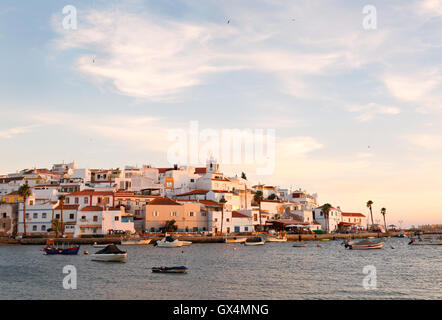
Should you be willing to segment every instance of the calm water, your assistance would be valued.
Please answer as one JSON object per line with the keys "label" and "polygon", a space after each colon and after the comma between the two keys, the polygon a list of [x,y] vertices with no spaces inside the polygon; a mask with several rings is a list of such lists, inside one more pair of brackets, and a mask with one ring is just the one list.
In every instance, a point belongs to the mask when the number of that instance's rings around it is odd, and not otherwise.
{"label": "calm water", "polygon": [[[181,248],[161,248],[150,246],[127,246],[128,256],[126,263],[107,263],[91,261],[91,257],[82,253],[87,249],[90,254],[100,249],[82,245],[79,256],[44,256],[40,250],[40,246],[0,246],[0,299],[442,299],[442,246],[407,246],[408,239],[387,239],[383,250],[357,251],[345,250],[340,241],[307,242],[307,248],[293,248],[291,243],[269,243],[257,247],[227,244],[196,244]],[[62,284],[64,276],[61,269],[68,264],[77,267],[78,290],[64,290]],[[377,290],[365,290],[361,284],[366,274],[361,271],[365,265],[374,265],[377,269]],[[153,274],[149,268],[162,265],[185,265],[190,268],[188,274]],[[321,248],[315,247],[320,242]]]}

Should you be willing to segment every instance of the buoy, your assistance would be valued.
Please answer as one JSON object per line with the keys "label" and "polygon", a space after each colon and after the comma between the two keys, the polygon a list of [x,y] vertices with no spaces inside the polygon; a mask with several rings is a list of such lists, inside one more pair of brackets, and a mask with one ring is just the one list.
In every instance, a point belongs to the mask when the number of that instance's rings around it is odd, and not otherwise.
{"label": "buoy", "polygon": [[236,249],[234,246],[233,250],[235,251]]}
{"label": "buoy", "polygon": [[84,252],[85,255],[88,255],[88,251],[86,249]]}
{"label": "buoy", "polygon": [[321,245],[319,244],[317,244],[317,247],[321,247]]}

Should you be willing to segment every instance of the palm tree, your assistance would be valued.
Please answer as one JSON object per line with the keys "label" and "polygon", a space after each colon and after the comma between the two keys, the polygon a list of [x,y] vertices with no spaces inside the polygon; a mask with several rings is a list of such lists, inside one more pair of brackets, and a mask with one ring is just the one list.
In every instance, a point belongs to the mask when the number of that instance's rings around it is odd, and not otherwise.
{"label": "palm tree", "polygon": [[27,198],[32,195],[32,191],[27,182],[24,185],[20,186],[18,190],[18,194],[22,197],[23,197],[23,215],[24,231],[23,235],[26,236],[27,232],[26,227],[26,206]]}
{"label": "palm tree", "polygon": [[222,208],[221,219],[221,235],[223,231],[223,227],[224,213],[224,204],[227,202],[223,195],[223,197],[219,200],[219,204],[220,203]]}
{"label": "palm tree", "polygon": [[328,233],[329,231],[329,214],[330,210],[332,207],[332,205],[328,203],[327,203],[323,205],[321,210],[324,216],[324,218],[326,222],[326,227]]}
{"label": "palm tree", "polygon": [[366,205],[369,209],[370,211],[372,224],[372,228],[373,228],[374,222],[373,218],[372,209],[373,201],[369,200]]}
{"label": "palm tree", "polygon": [[59,236],[60,220],[58,219],[52,219],[51,224],[52,224],[52,228],[51,232],[52,231],[55,229],[56,234],[56,238],[60,237]]}
{"label": "palm tree", "polygon": [[63,238],[64,232],[63,215],[63,210],[64,202],[66,198],[66,196],[65,195],[61,195],[57,197],[60,202],[61,214],[61,219],[60,223],[61,229],[61,235]]}
{"label": "palm tree", "polygon": [[262,191],[258,190],[255,194],[254,197],[254,201],[258,203],[259,209],[259,231],[261,231],[261,225],[262,227],[261,218],[261,202],[263,198],[263,194]]}
{"label": "palm tree", "polygon": [[384,206],[381,210],[381,214],[383,215],[385,230],[385,232],[387,232],[387,228],[385,216],[386,214],[386,209]]}

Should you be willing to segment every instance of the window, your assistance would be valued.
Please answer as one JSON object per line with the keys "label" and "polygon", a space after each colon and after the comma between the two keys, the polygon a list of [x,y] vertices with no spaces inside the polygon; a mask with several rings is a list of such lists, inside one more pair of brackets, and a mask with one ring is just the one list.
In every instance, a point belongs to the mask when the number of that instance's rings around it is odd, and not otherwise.
{"label": "window", "polygon": [[69,202],[70,198],[66,198],[65,203],[68,204],[69,204]]}
{"label": "window", "polygon": [[77,197],[75,197],[75,204],[78,204],[79,202],[79,198]]}
{"label": "window", "polygon": [[177,212],[172,212],[171,211],[170,216],[177,216]]}
{"label": "window", "polygon": [[155,232],[155,228],[153,227],[151,227],[150,230],[151,232]]}
{"label": "window", "polygon": [[190,183],[191,181],[192,183],[196,181],[194,179],[190,179]]}
{"label": "window", "polygon": [[30,200],[29,204],[32,205],[34,204],[33,200]]}
{"label": "window", "polygon": [[93,222],[97,222],[98,220],[98,216],[94,215],[96,216],[93,216]]}
{"label": "window", "polygon": [[228,218],[226,218],[226,222],[229,222],[231,220]]}
{"label": "window", "polygon": [[119,216],[115,216],[115,221],[119,221]]}
{"label": "window", "polygon": [[101,204],[99,203],[102,203],[102,198],[100,197],[98,197],[97,202],[97,203]]}
{"label": "window", "polygon": [[207,216],[207,213],[205,212],[201,212],[202,217],[203,216]]}
{"label": "window", "polygon": [[37,227],[38,226],[34,225],[32,230],[35,231],[37,231]]}
{"label": "window", "polygon": [[86,216],[82,216],[81,219],[83,221],[87,220],[86,219]]}
{"label": "window", "polygon": [[7,213],[3,213],[3,218],[6,218],[7,217]]}
{"label": "window", "polygon": [[69,219],[73,220],[74,218],[74,214],[70,214],[69,217]]}
{"label": "window", "polygon": [[46,231],[46,226],[44,225],[41,226],[41,231]]}
{"label": "window", "polygon": [[47,213],[42,213],[42,218],[46,218],[47,217]]}
{"label": "window", "polygon": [[88,204],[88,197],[84,197],[84,204]]}
{"label": "window", "polygon": [[194,212],[189,212],[189,216],[192,217],[194,216]]}
{"label": "window", "polygon": [[26,217],[28,220],[29,216],[29,213],[26,213]]}
{"label": "window", "polygon": [[56,219],[60,219],[60,214],[56,214]]}
{"label": "window", "polygon": [[216,218],[214,218],[214,222],[217,222],[219,220]]}
{"label": "window", "polygon": [[109,197],[106,197],[105,199],[107,205],[108,203],[109,205],[110,201]]}
{"label": "window", "polygon": [[152,216],[159,216],[159,212],[155,211],[153,211],[152,214]]}
{"label": "window", "polygon": [[248,227],[246,227],[248,226],[244,227],[245,232],[248,232]]}
{"label": "window", "polygon": [[257,214],[254,214],[254,221],[257,221],[258,219]]}

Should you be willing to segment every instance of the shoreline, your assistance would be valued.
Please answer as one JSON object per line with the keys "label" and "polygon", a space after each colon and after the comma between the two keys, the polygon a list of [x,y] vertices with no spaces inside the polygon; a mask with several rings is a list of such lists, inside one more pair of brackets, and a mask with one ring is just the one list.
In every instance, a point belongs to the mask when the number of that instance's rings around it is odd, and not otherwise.
{"label": "shoreline", "polygon": [[[394,237],[400,234],[400,232],[376,233],[364,232],[365,233],[345,234],[290,234],[286,235],[288,242],[311,241],[327,241],[351,239],[362,239],[370,237],[380,238],[387,237]],[[261,237],[254,235],[215,236],[194,236],[175,234],[173,236],[180,240],[186,241],[190,241],[193,243],[223,243],[225,238],[230,239],[236,237],[246,237],[248,242],[259,241]],[[109,238],[53,238],[55,243],[64,244],[78,244],[91,245],[95,243],[100,244],[112,243],[117,244],[121,244],[121,238],[111,237]],[[23,239],[0,239],[0,245],[14,245],[18,244],[27,245],[45,245],[48,238],[27,238]],[[156,235],[147,237],[155,241],[161,239],[165,236]],[[426,232],[423,234],[440,234],[440,232]]]}

